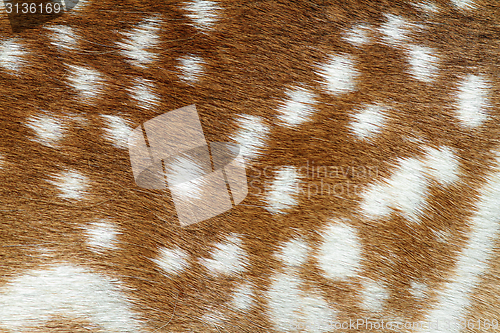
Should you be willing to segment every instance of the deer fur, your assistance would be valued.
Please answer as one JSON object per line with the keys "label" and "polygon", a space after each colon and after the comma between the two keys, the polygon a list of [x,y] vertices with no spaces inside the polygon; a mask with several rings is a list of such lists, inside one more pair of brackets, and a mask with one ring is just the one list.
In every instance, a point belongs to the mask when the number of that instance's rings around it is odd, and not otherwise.
{"label": "deer fur", "polygon": [[[223,0],[139,1],[80,0],[69,12],[21,32],[14,32],[4,11],[0,25],[0,177],[1,181],[0,268],[0,332],[456,332],[475,332],[500,319],[500,204],[500,31],[500,5],[494,0],[427,0],[227,1]],[[238,143],[245,163],[249,193],[244,201],[226,212],[197,224],[180,226],[170,191],[142,189],[134,182],[127,145],[131,130],[162,113],[195,104],[207,142]]]}

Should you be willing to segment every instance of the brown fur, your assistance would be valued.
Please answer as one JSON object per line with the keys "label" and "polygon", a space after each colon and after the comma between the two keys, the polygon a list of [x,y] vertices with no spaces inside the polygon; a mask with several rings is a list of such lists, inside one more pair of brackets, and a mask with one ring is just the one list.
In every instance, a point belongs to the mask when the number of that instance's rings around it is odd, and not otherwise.
{"label": "brown fur", "polygon": [[[29,53],[20,76],[0,71],[0,154],[4,157],[0,190],[2,198],[0,233],[0,283],[50,262],[73,262],[121,280],[128,288],[138,316],[159,332],[217,332],[218,328],[204,324],[199,315],[212,308],[228,316],[222,332],[275,332],[266,314],[266,296],[271,274],[281,266],[273,257],[280,243],[301,234],[311,244],[320,244],[319,232],[331,218],[346,218],[359,230],[363,249],[363,275],[384,281],[390,293],[389,308],[380,317],[395,315],[411,320],[419,320],[454,267],[457,255],[470,231],[468,222],[475,210],[479,190],[489,174],[499,144],[500,48],[500,8],[495,1],[476,1],[480,9],[468,12],[457,11],[448,1],[436,1],[441,11],[430,19],[406,1],[220,1],[223,15],[210,34],[201,33],[191,26],[176,1],[91,2],[78,15],[67,14],[36,28],[13,34],[5,16],[0,25],[2,39],[21,38]],[[103,140],[103,115],[121,115],[134,127],[158,115],[192,103],[197,106],[207,141],[231,141],[229,135],[237,129],[236,114],[260,115],[272,130],[262,155],[249,166],[246,174],[284,165],[300,167],[308,163],[336,166],[373,166],[378,171],[370,177],[340,176],[341,181],[359,185],[361,190],[392,175],[398,158],[422,156],[424,147],[452,146],[459,156],[461,181],[446,190],[432,185],[422,224],[411,229],[397,212],[376,225],[360,214],[358,192],[344,199],[327,195],[300,198],[299,204],[283,215],[273,215],[263,208],[263,196],[251,192],[243,204],[209,220],[185,228],[179,227],[169,192],[138,189],[133,180],[128,153]],[[383,12],[400,15],[412,22],[430,22],[428,30],[410,35],[417,43],[438,49],[441,65],[439,75],[432,86],[409,77],[403,50],[378,42],[359,49],[342,39],[342,33],[357,21],[378,28],[384,21]],[[190,269],[169,280],[150,262],[161,246],[178,246],[197,258],[207,257],[214,244],[232,232],[241,235],[251,264],[243,276],[212,278],[194,258]],[[478,130],[465,131],[454,116],[452,95],[461,74],[484,72],[492,82],[490,119]],[[127,31],[151,13],[162,14],[158,60],[144,70],[130,65],[118,51],[119,31]],[[309,284],[317,287],[338,310],[340,319],[366,316],[359,304],[360,280],[332,282],[321,275],[313,259],[300,273]],[[358,90],[336,97],[324,91],[315,69],[332,53],[348,53],[357,57]],[[300,82],[320,95],[312,120],[296,130],[275,125],[278,107],[286,89]],[[372,144],[353,140],[346,129],[353,108],[378,100],[393,106],[390,123]],[[469,317],[500,317],[499,247],[484,279],[476,293]],[[67,85],[67,64],[91,66],[104,75],[105,89],[94,103],[82,103]],[[107,254],[95,254],[87,248],[81,228],[99,218],[111,219],[121,228],[120,249]],[[26,119],[42,110],[72,125],[57,150],[30,140],[35,134],[24,125]],[[57,199],[57,190],[44,180],[68,167],[89,176],[91,188],[88,198],[79,202]],[[154,110],[139,110],[126,93],[135,76],[153,80],[161,102]],[[233,288],[244,278],[256,286],[256,306],[248,313],[234,313],[225,304]],[[79,36],[77,50],[58,53],[50,44],[43,27],[53,24],[70,25]],[[206,60],[205,75],[192,87],[179,80],[176,59],[186,54],[195,54]],[[428,298],[418,301],[406,291],[411,279],[423,280],[431,286]],[[60,324],[57,320],[36,331],[76,332],[79,322]],[[452,232],[446,244],[436,243],[431,230],[444,227]],[[70,120],[69,115],[83,115],[88,121],[83,124]],[[258,178],[257,184],[263,188],[274,176]],[[41,257],[38,247],[51,250]],[[373,28],[373,39],[381,38]]]}

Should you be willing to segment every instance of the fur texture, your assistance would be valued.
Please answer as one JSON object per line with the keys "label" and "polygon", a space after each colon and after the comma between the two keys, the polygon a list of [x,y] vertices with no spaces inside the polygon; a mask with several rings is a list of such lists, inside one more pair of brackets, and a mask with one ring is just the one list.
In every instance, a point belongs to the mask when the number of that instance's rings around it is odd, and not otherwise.
{"label": "fur texture", "polygon": [[[500,321],[500,30],[500,7],[496,0],[374,0],[251,1],[231,0],[135,1],[81,0],[70,12],[31,29],[13,34],[6,13],[0,22],[0,192],[0,332],[371,332],[376,324],[398,321],[403,326],[379,327],[378,332],[498,332],[483,325]],[[133,180],[126,141],[132,129],[160,114],[191,104],[196,105],[207,141],[235,142],[241,145],[250,190],[246,199],[228,212],[185,228],[180,227],[169,191],[140,189]],[[468,328],[455,325],[452,321],[467,320]],[[363,325],[345,327],[349,321]]]}

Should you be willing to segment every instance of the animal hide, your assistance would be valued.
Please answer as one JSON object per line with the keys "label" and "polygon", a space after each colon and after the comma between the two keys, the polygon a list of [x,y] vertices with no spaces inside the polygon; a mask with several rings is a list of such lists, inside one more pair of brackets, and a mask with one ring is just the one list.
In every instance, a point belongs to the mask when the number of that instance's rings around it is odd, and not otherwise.
{"label": "animal hide", "polygon": [[24,0],[28,2],[4,0],[0,30],[0,242],[0,332],[410,332],[497,332],[500,315],[500,4],[495,0],[297,0],[73,1]]}

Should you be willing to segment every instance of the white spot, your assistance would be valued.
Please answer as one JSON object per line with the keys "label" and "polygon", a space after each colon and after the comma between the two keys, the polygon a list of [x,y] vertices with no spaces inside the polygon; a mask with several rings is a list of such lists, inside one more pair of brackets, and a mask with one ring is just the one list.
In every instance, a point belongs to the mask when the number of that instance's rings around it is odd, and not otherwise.
{"label": "white spot", "polygon": [[144,20],[135,28],[131,31],[122,34],[126,37],[126,40],[122,42],[118,42],[117,45],[122,48],[121,52],[128,62],[135,66],[144,68],[158,57],[153,53],[150,50],[158,46],[159,40],[159,33],[161,21],[158,17],[151,17]]}
{"label": "white spot", "polygon": [[302,297],[301,304],[300,315],[297,326],[304,329],[307,329],[307,332],[318,333],[330,332],[332,329],[332,323],[337,316],[334,310],[331,309],[323,297],[312,293]]}
{"label": "white spot", "polygon": [[14,71],[15,72],[19,71],[20,67],[26,61],[22,58],[26,53],[23,47],[16,38],[12,38],[0,42],[0,66],[10,71]]}
{"label": "white spot", "polygon": [[352,56],[346,55],[331,55],[327,62],[320,66],[318,73],[324,80],[326,88],[329,92],[335,95],[351,92],[355,90],[355,80],[359,74],[355,67],[355,63]]}
{"label": "white spot", "polygon": [[448,230],[432,230],[433,233],[436,240],[437,241],[443,243],[448,243],[451,237],[452,236],[450,231]]}
{"label": "white spot", "polygon": [[488,97],[491,86],[482,76],[474,75],[469,74],[460,83],[457,94],[458,100],[458,113],[457,117],[465,127],[470,129],[481,125],[488,118],[488,114],[487,110],[490,106],[489,98]]}
{"label": "white spot", "polygon": [[129,332],[142,331],[140,325],[131,309],[131,305],[126,296],[122,294],[119,281],[112,280],[102,275],[90,272],[83,268],[67,264],[61,264],[48,269],[32,270],[21,276],[15,278],[0,288],[0,326],[10,331],[16,332],[27,331],[31,328],[42,325],[53,317],[59,315],[86,320],[90,320],[93,324],[97,325],[107,332]]}
{"label": "white spot", "polygon": [[383,23],[379,29],[379,31],[382,35],[382,39],[389,44],[396,46],[400,46],[400,44],[408,39],[407,34],[409,29],[413,26],[403,18],[392,14],[385,14],[387,22]]}
{"label": "white spot", "polygon": [[103,128],[104,132],[104,137],[108,140],[114,144],[112,145],[118,148],[123,149],[128,148],[128,139],[132,129],[128,121],[119,116],[111,115],[101,115],[101,116],[105,122],[107,127]]}
{"label": "white spot", "polygon": [[476,6],[475,0],[451,0],[454,5],[460,9],[474,9]]}
{"label": "white spot", "polygon": [[368,139],[376,134],[380,133],[382,127],[387,119],[387,112],[388,108],[382,105],[374,104],[365,106],[361,111],[353,115],[353,120],[351,124],[351,128],[355,135],[362,139]]}
{"label": "white spot", "polygon": [[52,25],[45,28],[49,30],[53,33],[48,34],[51,40],[51,44],[59,48],[63,49],[70,50],[74,49],[77,44],[77,40],[75,38],[75,33],[71,27],[62,25]]}
{"label": "white spot", "polygon": [[153,92],[154,86],[152,81],[141,78],[136,78],[133,88],[130,89],[131,97],[136,100],[139,107],[146,109],[150,109],[156,106],[158,106],[159,102],[159,98],[157,94]]}
{"label": "white spot", "polygon": [[74,126],[81,128],[85,126],[89,126],[89,122],[87,118],[85,118],[82,114],[78,114],[68,113],[65,115],[72,121]]}
{"label": "white spot", "polygon": [[459,176],[459,163],[457,158],[454,152],[448,147],[440,147],[440,149],[430,148],[426,150],[425,161],[425,165],[430,176],[434,178],[441,184],[448,185],[458,180]]}
{"label": "white spot", "polygon": [[360,241],[358,237],[356,229],[344,223],[330,224],[322,234],[323,241],[319,250],[318,262],[321,269],[325,272],[327,277],[333,279],[343,279],[352,277],[358,274],[360,267],[361,252],[362,252]]}
{"label": "white spot", "polygon": [[200,259],[201,263],[213,274],[221,274],[228,275],[242,272],[248,264],[248,260],[245,251],[242,247],[242,240],[235,235],[232,235],[227,238],[226,242],[215,245],[215,250],[211,252],[211,259]]}
{"label": "white spot", "polygon": [[369,43],[369,26],[368,26],[364,24],[358,24],[353,27],[345,33],[344,39],[350,43],[358,47]]}
{"label": "white spot", "polygon": [[49,181],[52,185],[56,186],[61,193],[58,195],[62,198],[67,199],[72,199],[76,200],[83,199],[86,194],[88,194],[87,190],[89,181],[87,177],[80,173],[74,170],[68,170],[70,171],[65,171],[56,176],[55,175],[55,180],[51,180]]}
{"label": "white spot", "polygon": [[409,46],[410,64],[411,67],[410,72],[412,76],[421,81],[429,83],[433,81],[437,75],[438,71],[438,59],[436,55],[434,50],[428,47],[416,45]]}
{"label": "white spot", "polygon": [[393,200],[393,192],[389,193],[387,190],[390,185],[380,184],[375,184],[362,193],[362,201],[360,207],[363,213],[368,217],[372,219],[384,217],[391,212],[389,205],[390,206]]}
{"label": "white spot", "polygon": [[305,122],[310,119],[311,113],[312,115],[314,111],[313,104],[315,103],[314,99],[315,97],[313,93],[301,87],[298,87],[293,90],[285,92],[288,98],[284,104],[278,110],[281,114],[277,116],[282,122],[283,120],[285,126],[292,127],[296,126]]}
{"label": "white spot", "polygon": [[364,199],[361,205],[363,212],[371,218],[378,218],[386,215],[390,213],[390,208],[399,211],[408,219],[413,222],[418,222],[418,217],[425,201],[427,195],[428,187],[427,180],[424,174],[424,162],[414,158],[409,158],[400,160],[398,169],[387,182],[387,184],[377,184],[364,193]]}
{"label": "white spot", "polygon": [[219,16],[217,12],[221,9],[214,1],[204,0],[193,0],[186,3],[185,9],[188,13],[187,16],[194,21],[194,25],[197,29],[204,30],[208,30],[212,28],[217,20]]}
{"label": "white spot", "polygon": [[168,274],[178,274],[182,272],[188,265],[187,258],[188,260],[188,253],[183,250],[179,248],[173,249],[169,249],[165,247],[161,247],[158,254],[157,258],[153,259],[153,260],[162,270]]}
{"label": "white spot", "polygon": [[67,129],[60,120],[54,118],[47,115],[34,115],[27,119],[26,126],[34,131],[36,136],[35,138],[30,138],[30,139],[48,147],[56,148],[61,140],[63,139],[63,136]]}
{"label": "white spot", "polygon": [[[482,188],[476,206],[475,213],[470,221],[471,232],[466,243],[461,246],[463,250],[458,257],[453,274],[444,286],[438,293],[439,301],[427,316],[426,320],[434,322],[439,319],[455,320],[459,321],[465,319],[471,304],[471,296],[480,283],[482,275],[488,271],[490,265],[493,261],[496,241],[500,235],[500,206],[497,201],[500,196],[500,154],[497,154],[494,172],[486,178],[486,182]],[[447,329],[446,333],[457,333],[461,331],[458,326]]]}
{"label": "white spot", "polygon": [[52,248],[48,248],[39,246],[35,247],[37,248],[39,256],[43,258],[55,258],[53,257],[57,254],[57,250],[56,250]]}
{"label": "white spot", "polygon": [[181,79],[189,84],[195,84],[199,78],[203,73],[203,66],[204,62],[202,58],[197,56],[187,55],[183,57],[179,58],[181,75],[180,76]]}
{"label": "white spot", "polygon": [[248,283],[241,283],[234,292],[232,300],[232,305],[238,310],[245,311],[249,310],[253,303],[253,299],[254,295],[251,285]]}
{"label": "white spot", "polygon": [[372,312],[381,312],[387,299],[389,298],[389,294],[387,290],[382,286],[380,282],[377,282],[370,279],[366,279],[363,284],[363,287],[361,291],[362,295],[362,302],[364,307],[368,310]]}
{"label": "white spot", "polygon": [[201,318],[201,322],[208,324],[208,326],[223,327],[224,327],[225,323],[227,319],[226,315],[219,310],[214,309],[210,309],[209,311],[204,314]]}
{"label": "white spot", "polygon": [[420,300],[425,298],[427,296],[428,286],[424,283],[415,281],[411,281],[410,290],[409,290],[412,295],[416,298]]}
{"label": "white spot", "polygon": [[429,1],[423,1],[413,4],[413,5],[422,10],[428,14],[432,14],[437,13],[439,9],[437,5],[433,2]]}
{"label": "white spot", "polygon": [[276,173],[275,179],[274,179],[269,187],[266,199],[267,203],[266,209],[273,214],[284,213],[284,210],[289,209],[297,204],[298,186],[298,181],[299,179],[297,169],[292,166],[282,166]]}
{"label": "white spot", "polygon": [[300,306],[299,283],[295,277],[287,274],[279,274],[281,275],[274,276],[272,280],[272,284],[269,291],[269,299],[268,306],[270,313],[270,318],[276,327],[278,329],[287,332],[297,329],[294,326]]}
{"label": "white spot", "polygon": [[370,218],[379,218],[387,215],[394,209],[402,213],[404,217],[413,222],[418,223],[420,215],[425,203],[429,188],[429,180],[433,179],[444,185],[448,185],[458,179],[458,161],[451,149],[442,146],[440,149],[428,149],[425,155],[421,159],[411,158],[401,159],[397,170],[386,183],[380,184],[376,184],[363,193],[363,200],[361,206],[362,211]]}
{"label": "white spot", "polygon": [[78,93],[80,98],[84,101],[88,101],[95,98],[102,92],[104,84],[103,83],[104,81],[102,75],[98,72],[96,70],[79,66],[68,65],[70,74],[68,78],[71,87],[75,89]]}
{"label": "white spot", "polygon": [[238,123],[239,127],[237,131],[231,138],[240,145],[240,152],[246,161],[253,159],[259,155],[259,151],[265,144],[269,128],[260,117],[249,115],[239,115]]}
{"label": "white spot", "polygon": [[268,292],[268,317],[277,330],[285,332],[295,332],[303,330],[307,330],[307,332],[320,333],[327,332],[332,329],[331,324],[336,318],[336,312],[331,309],[323,298],[315,293],[308,292],[306,296],[302,294],[300,288],[301,286],[296,274],[279,274],[272,277],[272,283]]}
{"label": "white spot", "polygon": [[303,265],[306,261],[309,250],[308,244],[301,239],[291,239],[283,246],[280,252],[275,256],[279,259],[285,264],[289,266],[296,267]]}
{"label": "white spot", "polygon": [[181,196],[185,201],[189,201],[193,199],[201,199],[203,192],[203,185],[204,181],[203,177],[207,172],[205,166],[198,163],[189,157],[184,155],[174,156],[172,162],[167,164],[166,167],[167,178],[170,185],[175,185],[177,195]]}
{"label": "white spot", "polygon": [[120,232],[117,227],[113,224],[106,221],[92,222],[88,227],[85,227],[87,236],[87,244],[93,251],[97,252],[101,252],[104,250],[111,250],[116,249],[117,240],[117,236]]}

